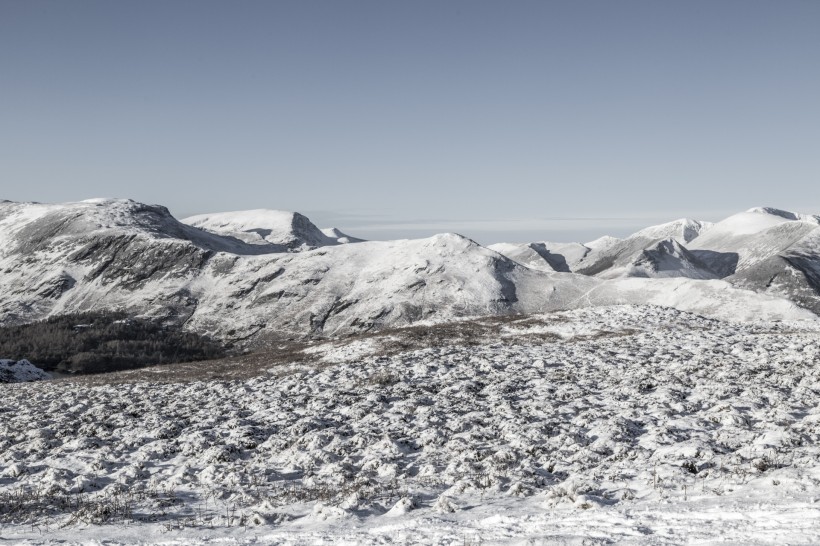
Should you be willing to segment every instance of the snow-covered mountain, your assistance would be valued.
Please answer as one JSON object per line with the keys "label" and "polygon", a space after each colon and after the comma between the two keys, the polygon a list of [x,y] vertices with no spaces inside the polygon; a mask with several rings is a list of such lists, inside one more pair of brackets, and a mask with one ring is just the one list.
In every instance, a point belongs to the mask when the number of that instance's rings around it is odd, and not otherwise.
{"label": "snow-covered mountain", "polygon": [[[0,204],[0,309],[1,323],[23,322],[67,312],[113,308],[169,320],[227,339],[242,340],[260,333],[260,337],[322,335],[360,331],[377,326],[407,324],[422,319],[526,311],[548,307],[563,308],[596,283],[591,279],[559,279],[555,282],[461,236],[448,234],[421,240],[359,243],[313,248],[312,244],[332,244],[332,240],[300,215],[253,213],[243,221],[241,214],[195,219],[190,222],[209,226],[211,232],[177,221],[164,207],[148,206],[128,200],[92,200],[58,205],[4,202]],[[270,229],[264,235],[248,229]]]}
{"label": "snow-covered mountain", "polygon": [[[740,278],[738,270],[724,280],[713,280],[716,266],[732,245],[699,245],[703,238],[726,228],[693,221],[679,221],[643,230],[623,240],[605,239],[589,245],[541,243],[488,249],[461,235],[447,234],[415,240],[358,242],[336,230],[322,231],[300,214],[266,210],[204,215],[179,222],[163,207],[122,200],[93,200],[55,205],[1,202],[0,210],[0,324],[20,323],[67,312],[113,309],[169,321],[239,344],[291,337],[343,335],[377,328],[464,316],[536,312],[611,304],[651,303],[731,319],[758,318],[781,319],[817,318],[788,299],[810,308],[820,270],[816,268],[818,240],[811,232],[819,226],[806,216],[791,220],[766,211],[748,213],[766,217],[772,231],[769,254],[783,260],[767,264],[813,274],[815,278],[787,291],[758,286],[754,278]],[[737,237],[761,236],[761,229],[750,234],[740,230]],[[750,256],[754,240],[741,251]]]}
{"label": "snow-covered mountain", "polygon": [[816,312],[820,312],[820,217],[800,214],[769,208],[755,208],[745,212],[732,216],[716,224],[712,230],[693,240],[689,247],[693,254],[699,257],[722,277],[737,286],[786,297]]}
{"label": "snow-covered mountain", "polygon": [[[758,207],[732,216],[715,224],[685,219],[644,229],[624,239],[604,237],[583,246],[589,250],[568,270],[605,279],[621,279],[635,277],[661,278],[678,277],[697,279],[722,279],[733,286],[788,299],[820,314],[820,217],[764,207]],[[491,247],[529,268],[535,260],[521,251],[530,245],[524,244],[499,244]]]}
{"label": "snow-covered mountain", "polygon": [[675,221],[646,228],[635,233],[624,239],[615,241],[604,241],[598,246],[590,250],[577,264],[573,271],[587,275],[599,275],[607,278],[623,276],[627,276],[634,262],[642,258],[643,251],[665,240],[673,240],[684,245],[712,227],[710,223],[687,219],[680,219]]}
{"label": "snow-covered mountain", "polygon": [[606,272],[618,276],[645,277],[653,278],[676,277],[683,277],[697,279],[714,279],[719,277],[707,265],[703,263],[674,238],[665,239],[646,248],[626,268],[620,269],[623,273],[619,275],[618,269],[610,270]]}
{"label": "snow-covered mountain", "polygon": [[801,215],[769,208],[756,208],[734,215],[714,225],[712,229],[691,241],[688,247],[708,261],[724,277],[752,267],[774,256],[784,252],[820,227],[820,217]]}
{"label": "snow-covered mountain", "polygon": [[198,215],[181,220],[185,224],[190,225],[212,233],[236,238],[250,244],[266,246],[283,246],[291,250],[302,250],[339,244],[343,242],[350,242],[350,238],[332,227],[324,231],[315,226],[308,218],[299,213],[275,210],[260,209],[255,210]]}
{"label": "snow-covered mountain", "polygon": [[488,248],[506,256],[521,264],[533,269],[545,271],[568,272],[572,271],[580,260],[590,252],[590,248],[578,243],[534,242],[536,243],[501,243],[487,246]]}

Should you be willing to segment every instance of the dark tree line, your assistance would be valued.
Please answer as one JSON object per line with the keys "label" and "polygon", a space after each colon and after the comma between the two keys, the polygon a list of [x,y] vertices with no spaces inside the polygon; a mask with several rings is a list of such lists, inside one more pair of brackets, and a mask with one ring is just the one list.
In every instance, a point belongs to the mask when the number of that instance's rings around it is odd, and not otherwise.
{"label": "dark tree line", "polygon": [[121,312],[92,312],[62,315],[29,324],[0,328],[0,357],[14,360],[27,359],[37,366],[48,371],[79,373],[99,373],[169,363],[194,361],[220,357],[225,354],[224,348],[209,338],[195,333],[183,331],[180,327],[164,325],[157,321],[132,318]]}

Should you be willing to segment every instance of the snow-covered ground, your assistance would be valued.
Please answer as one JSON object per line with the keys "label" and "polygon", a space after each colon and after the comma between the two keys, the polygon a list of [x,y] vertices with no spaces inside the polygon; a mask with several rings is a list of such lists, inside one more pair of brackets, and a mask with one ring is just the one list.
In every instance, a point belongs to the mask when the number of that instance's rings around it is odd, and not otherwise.
{"label": "snow-covered ground", "polygon": [[413,327],[356,339],[315,343],[292,364],[277,364],[257,376],[240,380],[122,381],[130,375],[3,385],[0,412],[0,535],[7,541],[214,543],[397,543],[401,544],[640,543],[664,544],[723,541],[734,543],[817,543],[820,539],[820,330],[816,322],[727,323],[660,307],[621,306]]}

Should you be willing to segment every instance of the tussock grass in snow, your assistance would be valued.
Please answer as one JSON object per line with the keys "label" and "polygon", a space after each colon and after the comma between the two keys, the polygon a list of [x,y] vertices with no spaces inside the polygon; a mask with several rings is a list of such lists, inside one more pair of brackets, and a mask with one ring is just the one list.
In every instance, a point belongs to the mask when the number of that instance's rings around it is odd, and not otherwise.
{"label": "tussock grass in snow", "polygon": [[362,542],[401,535],[410,542],[446,542],[477,536],[489,542],[531,537],[567,538],[600,531],[620,539],[676,542],[664,534],[702,521],[693,532],[704,539],[721,535],[766,539],[750,518],[727,522],[717,515],[751,501],[772,533],[787,522],[795,540],[820,539],[813,502],[820,482],[820,348],[816,326],[783,323],[731,324],[655,307],[608,307],[533,317],[522,316],[420,326],[359,338],[305,345],[297,362],[258,368],[255,378],[146,381],[152,371],[119,374],[111,385],[84,379],[4,386],[0,443],[0,519],[3,535],[23,537],[33,525],[54,528],[129,522],[159,532],[189,532],[188,539],[233,528],[266,529],[268,539],[296,543],[345,537]]}

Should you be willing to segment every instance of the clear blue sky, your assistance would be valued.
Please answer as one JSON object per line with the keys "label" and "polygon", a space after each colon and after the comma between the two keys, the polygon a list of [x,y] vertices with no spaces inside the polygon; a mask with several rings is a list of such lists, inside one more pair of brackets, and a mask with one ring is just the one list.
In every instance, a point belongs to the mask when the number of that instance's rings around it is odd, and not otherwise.
{"label": "clear blue sky", "polygon": [[302,211],[323,226],[333,225],[370,238],[411,237],[456,230],[486,243],[503,240],[588,239],[608,232],[619,236],[643,224],[686,216],[713,219],[760,204],[820,214],[820,1],[456,1],[81,1],[0,0],[0,197],[14,200],[67,201],[99,196],[127,197],[168,206],[178,217],[204,212],[267,207]]}

